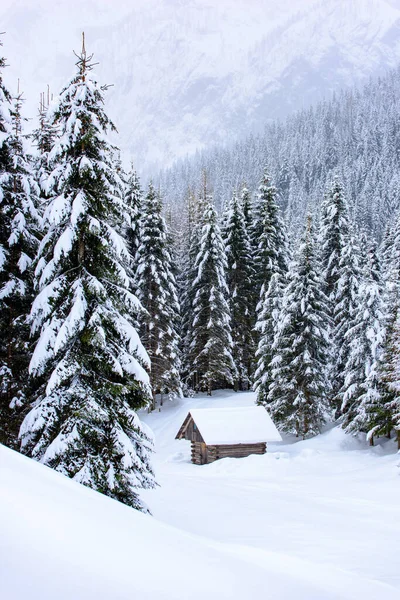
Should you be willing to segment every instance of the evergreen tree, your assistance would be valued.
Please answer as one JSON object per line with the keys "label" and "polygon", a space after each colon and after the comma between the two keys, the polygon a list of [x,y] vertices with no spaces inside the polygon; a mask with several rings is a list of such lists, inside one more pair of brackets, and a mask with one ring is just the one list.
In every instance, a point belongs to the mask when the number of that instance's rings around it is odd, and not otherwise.
{"label": "evergreen tree", "polygon": [[241,195],[241,201],[244,219],[245,227],[249,237],[250,242],[251,244],[251,234],[253,223],[253,208],[250,193],[245,183],[242,188]]}
{"label": "evergreen tree", "polygon": [[399,331],[398,317],[399,313],[399,307],[397,295],[389,294],[386,298],[387,303],[384,324],[383,337],[381,348],[378,348],[377,357],[366,380],[358,412],[348,429],[351,433],[365,432],[372,445],[374,437],[385,436],[390,438],[393,427],[399,424],[396,409],[398,391],[397,386],[398,379]]}
{"label": "evergreen tree", "polygon": [[219,386],[224,387],[228,384],[232,384],[236,376],[234,361],[232,355],[232,343],[229,306],[227,301],[228,291],[225,276],[227,265],[225,251],[215,209],[209,197],[204,210],[204,220],[201,235],[199,252],[195,260],[196,277],[192,284],[193,307],[192,335],[189,356],[191,368],[190,375],[196,390],[205,390],[210,396],[214,387]]}
{"label": "evergreen tree", "polygon": [[338,283],[341,275],[339,265],[343,249],[349,236],[349,220],[347,203],[343,193],[343,189],[338,177],[335,177],[332,183],[331,188],[324,201],[321,208],[321,232],[320,237],[324,292],[330,302],[333,311],[338,292]]}
{"label": "evergreen tree", "polygon": [[[5,142],[11,131],[11,95],[3,83],[3,70],[6,65],[6,59],[0,56],[0,164],[1,172],[5,171],[8,159],[8,146]],[[0,39],[0,49],[3,45]]]}
{"label": "evergreen tree", "polygon": [[206,179],[204,173],[203,188],[202,196],[197,197],[189,190],[186,214],[186,222],[183,228],[184,242],[181,246],[179,259],[181,267],[180,289],[181,297],[181,312],[182,316],[181,323],[182,367],[185,393],[189,394],[193,392],[195,382],[192,379],[191,374],[192,368],[191,361],[192,357],[191,350],[194,332],[192,326],[194,315],[194,302],[196,291],[193,284],[197,276],[196,259],[200,250],[200,243],[204,217],[204,210],[207,196]]}
{"label": "evergreen tree", "polygon": [[32,136],[37,149],[38,154],[35,161],[35,176],[40,189],[40,196],[42,209],[45,205],[47,200],[52,194],[52,190],[48,189],[49,179],[50,174],[54,165],[52,165],[51,151],[55,144],[56,139],[58,135],[57,127],[51,122],[48,116],[49,106],[49,97],[47,107],[45,101],[44,94],[41,94],[39,110],[39,127],[34,131]]}
{"label": "evergreen tree", "polygon": [[347,204],[339,178],[335,176],[330,190],[325,199],[322,208],[320,240],[320,250],[323,278],[323,290],[328,299],[332,326],[331,336],[335,349],[333,353],[334,359],[331,370],[332,391],[331,402],[339,415],[340,406],[344,404],[341,392],[344,386],[345,370],[350,351],[350,336],[346,335],[350,328],[357,302],[359,279],[358,257],[359,253],[353,237],[349,219]]}
{"label": "evergreen tree", "polygon": [[361,422],[358,418],[360,411],[363,413],[365,409],[365,404],[361,407],[367,388],[371,384],[375,386],[375,364],[383,337],[382,324],[383,319],[381,293],[379,282],[379,274],[375,247],[372,245],[364,248],[366,257],[361,283],[358,290],[354,315],[346,334],[346,343],[349,349],[349,353],[345,368],[344,384],[341,392],[342,402],[341,411],[344,415],[343,426],[347,432],[359,431],[358,427]]}
{"label": "evergreen tree", "polygon": [[33,298],[33,274],[32,263],[37,249],[38,241],[39,218],[37,207],[39,190],[34,178],[31,161],[25,150],[22,129],[21,107],[22,99],[19,95],[13,104],[11,111],[11,131],[2,144],[7,147],[0,182],[0,194],[1,244],[4,254],[3,268],[0,272],[0,410],[0,442],[16,447],[20,420],[18,408],[23,405],[26,393],[29,359],[29,328],[27,318]]}
{"label": "evergreen tree", "polygon": [[285,227],[279,211],[276,188],[272,186],[269,174],[266,169],[259,190],[258,199],[256,205],[252,232],[253,250],[255,254],[255,276],[254,285],[257,304],[261,300],[257,311],[262,310],[262,302],[265,291],[268,287],[272,275],[277,272],[283,274],[287,272],[288,264],[288,257]]}
{"label": "evergreen tree", "polygon": [[350,333],[356,314],[358,304],[360,279],[358,264],[358,249],[352,236],[348,235],[342,248],[338,266],[339,277],[333,304],[333,329],[332,334],[335,350],[335,358],[332,371],[333,391],[332,399],[338,415],[341,408],[344,412],[348,406],[347,402],[343,402],[343,397],[342,393],[347,372],[346,371],[347,363],[351,354],[351,345],[352,333]]}
{"label": "evergreen tree", "polygon": [[229,292],[229,299],[231,319],[231,325],[233,344],[232,354],[236,367],[235,389],[249,389],[253,367],[252,363],[254,354],[252,331],[253,322],[251,300],[253,277],[250,242],[242,206],[237,197],[236,193],[234,193],[228,207],[223,232],[227,262],[226,278]]}
{"label": "evergreen tree", "polygon": [[289,273],[289,283],[285,290],[274,348],[275,355],[272,364],[272,379],[268,399],[268,408],[275,422],[286,431],[303,437],[318,433],[325,419],[325,411],[327,407],[327,394],[329,387],[327,376],[327,366],[330,344],[328,335],[329,323],[327,300],[323,292],[315,258],[314,242],[312,238],[311,219],[309,216],[304,238],[299,250],[298,256]]}
{"label": "evergreen tree", "polygon": [[[11,133],[11,95],[4,85],[2,77],[2,71],[6,65],[5,58],[0,57],[0,176],[1,180],[8,175],[8,171],[11,165],[10,154],[10,148],[8,143],[8,139]],[[10,437],[9,429],[7,424],[9,416],[9,404],[10,400],[8,391],[12,380],[12,374],[7,362],[5,351],[5,347],[1,347],[0,370],[0,424],[1,428],[0,439],[1,442],[6,442]],[[3,187],[0,183],[0,277],[2,282],[6,280],[7,249],[10,232],[10,217],[6,214]],[[8,324],[2,314],[0,314],[0,324],[1,330],[5,330]],[[3,43],[0,40],[0,49]]]}
{"label": "evergreen tree", "polygon": [[400,312],[397,306],[396,317],[393,326],[389,332],[385,348],[384,360],[381,360],[379,373],[381,386],[381,397],[378,405],[373,413],[374,419],[371,423],[375,426],[369,431],[369,436],[385,433],[389,438],[393,428],[396,433],[398,448],[400,451],[400,368],[399,364],[400,350]]}
{"label": "evergreen tree", "polygon": [[255,342],[257,346],[260,340],[259,336],[262,326],[260,322],[265,319],[265,296],[272,276],[276,273],[283,275],[288,271],[288,253],[286,233],[284,223],[281,217],[277,201],[277,189],[270,184],[270,177],[265,169],[262,182],[259,188],[258,200],[256,206],[252,234],[254,258],[254,267],[255,275],[253,283],[254,294],[253,299],[253,309],[256,316],[254,334]]}
{"label": "evergreen tree", "polygon": [[255,376],[254,390],[257,394],[257,404],[266,405],[269,401],[269,394],[273,380],[272,375],[275,341],[280,314],[282,298],[284,289],[284,281],[280,273],[275,273],[271,278],[267,291],[264,297],[263,305],[257,325],[260,335],[260,339],[256,353],[257,365]]}
{"label": "evergreen tree", "polygon": [[132,322],[139,303],[130,291],[127,270],[129,255],[125,242],[118,232],[123,222],[125,208],[117,191],[120,185],[113,160],[115,150],[107,141],[107,132],[114,128],[104,111],[103,91],[90,75],[91,63],[83,45],[78,61],[78,73],[64,89],[52,110],[52,124],[60,129],[60,139],[51,152],[55,165],[50,177],[55,194],[49,199],[45,213],[46,233],[40,245],[37,272],[39,290],[31,311],[32,332],[40,334],[29,366],[35,385],[33,402],[21,428],[21,451],[87,486],[140,510],[147,510],[137,494],[139,489],[154,486],[154,481],[149,459],[151,441],[147,429],[141,424],[135,411],[149,402],[149,378],[144,368],[150,363]]}
{"label": "evergreen tree", "polygon": [[179,316],[179,304],[177,296],[175,278],[172,271],[172,263],[165,220],[162,216],[162,201],[151,183],[143,204],[143,212],[140,222],[140,237],[141,241],[136,256],[137,267],[135,279],[138,297],[142,305],[147,311],[143,318],[140,330],[142,340],[151,360],[151,382],[153,394],[153,409],[155,405],[155,393],[181,394],[178,326]]}
{"label": "evergreen tree", "polygon": [[127,217],[128,225],[126,229],[126,235],[127,245],[131,255],[135,260],[136,253],[140,245],[140,225],[139,225],[141,216],[142,192],[139,178],[136,171],[132,168],[128,174],[124,188],[124,199],[127,210]]}

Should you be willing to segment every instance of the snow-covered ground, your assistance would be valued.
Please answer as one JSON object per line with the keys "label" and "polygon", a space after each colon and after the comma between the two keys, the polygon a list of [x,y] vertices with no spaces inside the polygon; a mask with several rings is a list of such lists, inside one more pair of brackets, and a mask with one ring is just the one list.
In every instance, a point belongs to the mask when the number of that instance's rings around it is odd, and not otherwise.
{"label": "snow-covered ground", "polygon": [[174,440],[189,407],[244,406],[253,404],[253,394],[220,392],[210,399],[204,397],[166,404],[161,411],[142,416],[156,433],[156,452],[154,462],[160,487],[143,495],[152,509],[154,517],[146,516],[88,489],[4,447],[0,447],[0,597],[6,600],[136,600],[205,600],[250,600],[257,597],[275,600],[332,600],[398,600],[400,593],[399,557],[400,553],[399,458],[392,443],[373,449],[367,448],[335,428],[309,441],[269,446],[269,454],[241,459],[225,459],[207,466],[191,465],[189,442]]}
{"label": "snow-covered ground", "polygon": [[190,442],[173,439],[190,407],[241,406],[253,405],[254,393],[219,392],[212,398],[198,398],[164,406],[161,412],[144,417],[156,435],[155,467],[160,488],[145,495],[155,517],[185,531],[203,536],[210,541],[226,544],[232,554],[257,565],[267,565],[289,577],[295,575],[326,590],[318,598],[336,597],[358,599],[391,597],[400,599],[400,470],[398,466],[400,459],[393,442],[370,449],[336,427],[313,439],[286,444],[269,444],[267,455],[238,459],[225,459],[209,465],[198,466],[190,464]]}

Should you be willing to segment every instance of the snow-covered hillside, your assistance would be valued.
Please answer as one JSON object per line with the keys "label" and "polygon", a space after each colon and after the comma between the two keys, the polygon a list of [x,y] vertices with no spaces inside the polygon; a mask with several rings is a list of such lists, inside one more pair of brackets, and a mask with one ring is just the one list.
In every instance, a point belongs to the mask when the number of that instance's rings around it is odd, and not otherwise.
{"label": "snow-covered hillside", "polygon": [[398,457],[391,442],[387,446],[368,449],[336,428],[308,441],[284,445],[271,445],[267,455],[236,459],[226,459],[201,467],[189,463],[189,443],[173,439],[189,407],[248,405],[253,403],[254,394],[221,392],[212,398],[200,398],[167,405],[162,410],[143,417],[155,430],[157,443],[155,461],[160,488],[145,494],[155,517],[144,515],[78,484],[47,468],[4,447],[0,447],[0,554],[0,575],[2,596],[8,600],[82,600],[131,600],[136,597],[145,600],[215,599],[244,600],[267,595],[275,600],[293,598],[308,600],[398,600],[400,589],[398,566],[400,528]]}
{"label": "snow-covered hillside", "polygon": [[109,108],[120,132],[120,143],[127,154],[131,154],[141,171],[153,165],[166,166],[178,157],[215,143],[230,142],[252,130],[260,130],[268,119],[283,116],[339,88],[381,73],[397,64],[400,58],[400,0],[251,0],[144,0],[108,2],[104,0],[36,0],[3,0],[0,7],[1,31],[5,30],[4,51],[11,67],[5,75],[8,85],[15,90],[18,76],[28,99],[27,110],[33,117],[40,93],[49,82],[52,90],[57,91],[73,71],[72,49],[80,49],[80,30],[86,29],[88,50],[95,52],[99,81],[114,84],[109,93]]}

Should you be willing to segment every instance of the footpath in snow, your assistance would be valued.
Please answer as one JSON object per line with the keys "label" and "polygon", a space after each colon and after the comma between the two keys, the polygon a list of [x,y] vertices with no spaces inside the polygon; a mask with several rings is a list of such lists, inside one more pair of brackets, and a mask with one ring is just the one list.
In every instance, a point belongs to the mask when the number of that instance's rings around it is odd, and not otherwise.
{"label": "footpath in snow", "polygon": [[251,600],[258,597],[276,600],[398,600],[400,596],[399,557],[400,553],[399,458],[390,442],[383,448],[368,449],[335,428],[310,441],[270,446],[268,455],[238,459],[225,459],[203,467],[190,464],[190,442],[173,440],[190,406],[247,406],[254,402],[253,394],[220,392],[210,399],[204,397],[166,404],[161,411],[142,416],[156,433],[156,452],[154,462],[160,487],[143,495],[153,511],[153,517],[142,514],[80,485],[29,459],[0,445],[0,598],[6,600],[222,600]]}

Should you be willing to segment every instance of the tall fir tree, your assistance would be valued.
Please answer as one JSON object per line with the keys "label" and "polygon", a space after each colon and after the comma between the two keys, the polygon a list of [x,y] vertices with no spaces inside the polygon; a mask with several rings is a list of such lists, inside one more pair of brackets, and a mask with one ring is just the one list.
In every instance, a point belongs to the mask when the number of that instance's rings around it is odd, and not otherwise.
{"label": "tall fir tree", "polygon": [[342,252],[349,235],[349,221],[348,208],[342,185],[338,177],[335,177],[321,207],[321,225],[320,238],[324,293],[328,298],[333,310],[338,291],[338,284],[340,277],[340,269],[339,265]]}
{"label": "tall fir tree", "polygon": [[151,373],[150,378],[153,394],[153,408],[155,408],[155,397],[156,393],[175,395],[181,395],[179,339],[178,335],[179,321],[179,306],[169,244],[166,224],[162,214],[162,200],[151,183],[143,204],[143,212],[140,222],[140,243],[136,256],[137,267],[135,281],[137,295],[147,313],[143,316],[140,330],[141,338],[151,360]]}
{"label": "tall fir tree", "polygon": [[322,290],[321,280],[318,274],[311,223],[309,216],[304,237],[298,252],[297,260],[293,264],[289,273],[289,283],[285,289],[274,348],[275,355],[272,361],[272,379],[268,399],[268,408],[275,422],[286,431],[302,437],[318,433],[325,419],[329,386],[327,375],[330,342],[328,334],[329,326],[327,299]]}
{"label": "tall fir tree", "polygon": [[233,348],[232,353],[236,368],[236,377],[234,383],[235,389],[245,390],[249,389],[253,370],[254,350],[252,332],[253,320],[251,300],[254,273],[252,265],[251,247],[242,205],[234,192],[228,207],[223,232],[227,262],[226,277],[229,293],[229,299]]}
{"label": "tall fir tree", "polygon": [[[7,177],[11,165],[10,150],[8,140],[11,133],[11,95],[3,83],[3,70],[6,65],[5,58],[0,56],[0,181]],[[0,370],[0,424],[1,430],[0,437],[0,441],[6,443],[11,436],[8,425],[10,397],[8,392],[12,378],[12,374],[8,366],[7,353],[7,348],[1,347]],[[2,282],[6,280],[7,250],[10,231],[10,220],[6,210],[4,196],[3,185],[0,183],[0,277]],[[0,326],[3,331],[8,327],[8,323],[1,313],[0,315]],[[0,39],[0,48],[2,47],[2,43]]]}
{"label": "tall fir tree", "polygon": [[349,220],[348,208],[342,185],[338,177],[334,177],[331,188],[324,201],[321,210],[320,251],[323,280],[323,290],[328,299],[332,327],[331,336],[335,349],[333,353],[334,358],[331,368],[332,393],[330,401],[338,417],[343,403],[343,397],[341,393],[344,387],[345,370],[350,351],[350,337],[348,333],[357,303],[359,281],[358,250]]}
{"label": "tall fir tree", "polygon": [[226,281],[226,272],[227,264],[225,250],[218,221],[217,214],[209,196],[204,209],[204,216],[201,234],[199,251],[195,261],[196,278],[192,282],[193,309],[192,334],[189,352],[190,365],[191,369],[190,374],[195,389],[206,391],[210,395],[216,386],[225,387],[232,384],[236,375],[236,371],[232,353],[231,320],[229,306],[227,299],[229,293]]}
{"label": "tall fir tree", "polygon": [[241,197],[240,195],[244,219],[245,227],[247,231],[251,245],[251,234],[253,223],[253,208],[251,196],[246,184],[243,184],[241,191]]}
{"label": "tall fir tree", "polygon": [[392,429],[395,431],[398,449],[400,450],[400,350],[400,311],[398,305],[392,328],[388,333],[385,348],[384,360],[380,361],[380,371],[379,371],[381,391],[380,400],[379,404],[374,406],[373,414],[375,421],[371,423],[376,426],[369,433],[369,435],[384,434],[388,437],[390,437]]}
{"label": "tall fir tree", "polygon": [[268,287],[272,275],[278,272],[282,274],[286,273],[288,268],[288,251],[285,227],[278,204],[278,196],[277,189],[271,183],[271,179],[266,168],[260,186],[257,201],[255,205],[253,225],[251,235],[254,255],[255,285],[256,304],[260,304],[257,311],[262,310],[262,302],[265,291]]}
{"label": "tall fir tree", "polygon": [[277,273],[283,276],[288,272],[288,248],[286,230],[278,205],[278,196],[276,188],[272,186],[269,174],[266,169],[259,190],[258,198],[255,207],[252,234],[252,240],[254,257],[253,308],[255,327],[253,332],[256,348],[260,342],[261,321],[265,320],[265,297],[272,276]]}
{"label": "tall fir tree", "polygon": [[257,395],[257,404],[266,406],[269,402],[269,394],[273,380],[272,374],[275,351],[274,350],[279,320],[285,281],[280,273],[275,273],[271,278],[268,288],[264,296],[263,307],[261,311],[257,325],[260,335],[260,339],[256,353],[257,367],[255,374],[254,390]]}
{"label": "tall fir tree", "polygon": [[48,91],[47,98],[47,105],[45,95],[41,93],[39,109],[39,127],[35,129],[32,135],[33,140],[36,147],[37,153],[34,166],[35,170],[35,176],[40,189],[40,208],[43,210],[47,200],[52,195],[52,190],[48,190],[49,176],[54,166],[50,157],[50,153],[54,145],[58,135],[57,126],[50,121],[48,115],[50,100],[50,95]]}
{"label": "tall fir tree", "polygon": [[376,249],[373,244],[366,243],[364,246],[365,258],[361,284],[358,289],[354,314],[346,334],[346,343],[350,349],[345,367],[343,387],[340,393],[342,400],[341,411],[344,415],[342,425],[347,432],[354,432],[359,431],[358,426],[361,422],[359,414],[364,412],[365,408],[363,401],[368,386],[375,383],[375,365],[383,338],[383,313],[381,289],[379,279],[379,268],[376,253]]}
{"label": "tall fir tree", "polygon": [[180,286],[180,300],[182,318],[181,323],[182,370],[182,375],[185,394],[189,394],[193,393],[195,383],[192,379],[191,372],[192,369],[191,364],[192,357],[191,350],[194,332],[192,326],[194,315],[194,302],[196,291],[193,283],[197,276],[196,259],[200,250],[200,245],[204,216],[204,209],[206,204],[207,194],[207,189],[206,174],[203,172],[203,186],[202,193],[197,197],[189,190],[187,198],[186,221],[183,228],[184,241],[181,245],[179,259],[181,267]]}
{"label": "tall fir tree", "polygon": [[140,221],[142,210],[142,192],[139,178],[137,173],[131,165],[131,169],[127,175],[124,190],[124,200],[127,210],[127,220],[126,235],[127,245],[131,255],[135,260],[136,253],[140,245]]}
{"label": "tall fir tree", "polygon": [[21,421],[19,408],[24,405],[27,391],[28,369],[30,357],[28,316],[33,299],[33,270],[32,265],[37,249],[40,220],[37,208],[39,191],[33,172],[32,162],[25,149],[21,115],[22,99],[20,94],[13,103],[11,110],[11,131],[2,144],[7,147],[0,182],[0,195],[1,243],[4,254],[3,268],[0,273],[0,405],[0,441],[13,447],[17,446],[18,431]]}
{"label": "tall fir tree", "polygon": [[114,148],[107,140],[107,133],[114,128],[104,110],[104,91],[90,75],[92,55],[87,57],[84,44],[77,63],[78,73],[63,90],[52,110],[52,124],[60,128],[60,139],[49,153],[55,165],[49,179],[55,194],[48,201],[45,213],[46,232],[39,249],[39,259],[36,271],[39,289],[31,311],[32,332],[40,334],[29,366],[35,385],[35,393],[30,409],[21,427],[21,451],[83,484],[137,509],[147,510],[137,491],[155,485],[150,462],[151,438],[135,411],[149,403],[149,378],[146,370],[149,360],[133,324],[133,316],[140,304],[129,288],[130,280],[127,273],[129,254],[123,239],[118,233],[124,220],[125,207],[118,192],[120,186],[114,162]]}
{"label": "tall fir tree", "polygon": [[350,405],[342,401],[347,362],[351,354],[351,342],[352,336],[350,332],[356,316],[360,291],[359,250],[352,235],[349,234],[345,240],[342,248],[338,266],[339,274],[336,293],[333,304],[333,327],[332,334],[335,350],[335,358],[332,371],[333,390],[332,399],[333,406],[336,410],[336,415],[345,412]]}

